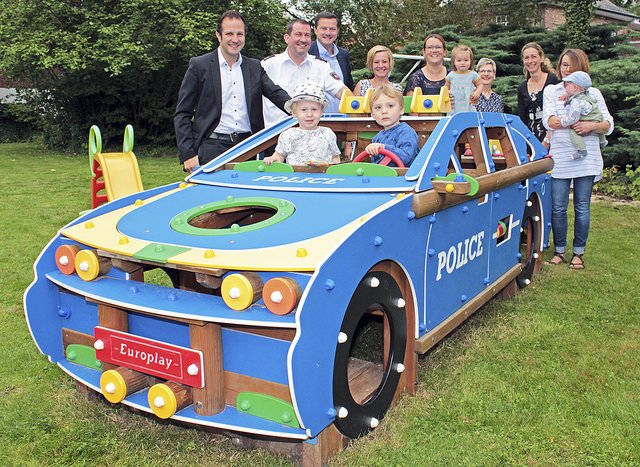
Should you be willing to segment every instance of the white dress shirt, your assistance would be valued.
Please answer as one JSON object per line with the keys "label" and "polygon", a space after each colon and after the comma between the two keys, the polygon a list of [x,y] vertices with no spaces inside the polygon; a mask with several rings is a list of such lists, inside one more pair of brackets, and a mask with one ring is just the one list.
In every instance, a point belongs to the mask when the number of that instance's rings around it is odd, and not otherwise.
{"label": "white dress shirt", "polygon": [[[269,57],[262,61],[263,67],[272,81],[282,87],[292,96],[294,89],[297,85],[306,81],[311,81],[322,87],[326,95],[336,96],[345,85],[327,63],[309,54],[299,66],[293,61],[286,50],[282,53]],[[268,100],[263,97],[263,107],[265,126],[270,126],[288,116]]]}
{"label": "white dress shirt", "polygon": [[225,134],[250,132],[251,128],[246,101],[243,76],[241,68],[242,56],[230,67],[219,48],[217,50],[220,66],[220,71],[222,90],[222,109],[219,123],[213,132]]}

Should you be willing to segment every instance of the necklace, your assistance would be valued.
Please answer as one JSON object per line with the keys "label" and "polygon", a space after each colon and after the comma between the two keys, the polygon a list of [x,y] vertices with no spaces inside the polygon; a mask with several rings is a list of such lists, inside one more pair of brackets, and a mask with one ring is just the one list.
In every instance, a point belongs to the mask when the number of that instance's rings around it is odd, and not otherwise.
{"label": "necklace", "polygon": [[545,82],[546,82],[547,74],[543,73],[540,73],[535,76],[530,77],[527,83],[529,93],[536,93],[543,89]]}

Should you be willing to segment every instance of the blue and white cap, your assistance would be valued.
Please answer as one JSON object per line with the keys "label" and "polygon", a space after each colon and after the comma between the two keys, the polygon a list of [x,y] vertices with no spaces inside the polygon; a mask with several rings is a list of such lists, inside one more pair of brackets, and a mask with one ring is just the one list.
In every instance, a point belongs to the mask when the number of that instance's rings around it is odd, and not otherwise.
{"label": "blue and white cap", "polygon": [[563,79],[564,82],[570,82],[575,84],[581,87],[586,91],[590,87],[592,86],[592,82],[590,76],[586,72],[582,71],[577,71],[572,73],[568,76]]}
{"label": "blue and white cap", "polygon": [[285,103],[285,110],[290,114],[293,102],[305,101],[311,101],[320,103],[325,110],[329,102],[325,98],[325,93],[321,86],[311,81],[309,81],[298,85],[294,88],[293,97]]}

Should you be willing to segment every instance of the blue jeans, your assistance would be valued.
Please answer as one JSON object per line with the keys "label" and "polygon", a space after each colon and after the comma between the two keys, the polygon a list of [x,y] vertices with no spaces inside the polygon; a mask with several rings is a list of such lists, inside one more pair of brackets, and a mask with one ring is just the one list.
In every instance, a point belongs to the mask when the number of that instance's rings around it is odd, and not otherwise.
{"label": "blue jeans", "polygon": [[584,254],[590,223],[590,205],[592,190],[595,176],[586,176],[570,179],[552,179],[551,189],[552,195],[552,224],[554,243],[554,252],[563,254],[566,252],[568,223],[567,211],[569,199],[570,184],[573,179],[573,199],[575,215],[574,225],[573,254]]}

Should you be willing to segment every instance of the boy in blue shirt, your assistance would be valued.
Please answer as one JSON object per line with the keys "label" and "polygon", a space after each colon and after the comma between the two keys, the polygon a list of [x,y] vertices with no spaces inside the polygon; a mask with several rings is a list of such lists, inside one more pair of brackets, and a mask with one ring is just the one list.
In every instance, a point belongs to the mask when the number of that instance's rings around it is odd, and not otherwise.
{"label": "boy in blue shirt", "polygon": [[[379,154],[380,149],[385,149],[394,153],[400,158],[407,168],[418,154],[418,135],[406,122],[399,122],[404,110],[404,101],[402,92],[389,85],[385,84],[374,91],[371,100],[371,113],[376,122],[384,128],[372,139],[372,143],[364,149],[371,157],[371,162],[378,163],[383,159],[383,155]],[[397,166],[392,161],[389,166]]]}

